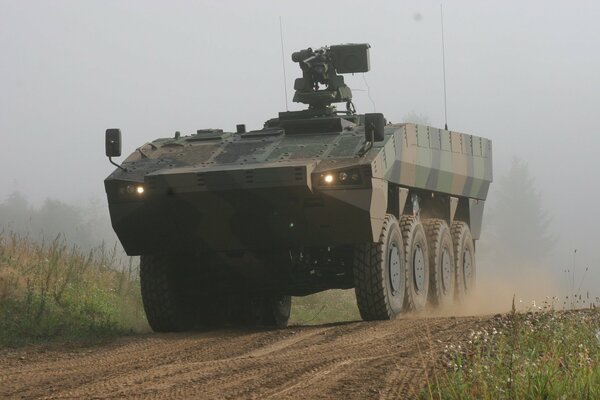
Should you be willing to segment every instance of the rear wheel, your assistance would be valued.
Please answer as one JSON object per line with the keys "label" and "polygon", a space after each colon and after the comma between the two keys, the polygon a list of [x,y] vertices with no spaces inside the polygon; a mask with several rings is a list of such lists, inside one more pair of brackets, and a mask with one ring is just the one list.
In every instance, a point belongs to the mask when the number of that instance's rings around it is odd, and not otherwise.
{"label": "rear wheel", "polygon": [[454,251],[452,239],[448,225],[444,220],[438,219],[427,219],[424,224],[427,235],[429,251],[430,270],[429,302],[434,305],[442,307],[451,304],[455,298],[455,290],[456,276],[454,258]]}
{"label": "rear wheel", "polygon": [[425,230],[418,217],[411,216],[403,216],[400,224],[405,248],[404,248],[406,267],[406,308],[410,311],[419,311],[425,308],[427,304],[429,285],[429,255]]}
{"label": "rear wheel", "polygon": [[365,320],[386,320],[391,319],[402,312],[404,308],[406,289],[406,280],[404,249],[401,233],[397,219],[389,213],[385,218],[378,243],[369,243],[356,246],[354,252],[354,263],[353,270],[357,302],[361,317]]}
{"label": "rear wheel", "polygon": [[291,302],[292,304],[291,296],[267,296],[264,301],[263,322],[265,326],[268,326],[282,328],[287,326],[291,310]]}
{"label": "rear wheel", "polygon": [[287,326],[291,309],[291,296],[281,295],[264,295],[260,296],[241,297],[243,302],[240,306],[241,314],[239,322],[244,325],[257,327],[259,326],[283,328]]}
{"label": "rear wheel", "polygon": [[461,221],[457,221],[452,224],[451,231],[454,248],[454,254],[456,266],[456,293],[459,300],[471,294],[475,290],[476,274],[476,270],[475,251],[474,244],[470,230],[467,224]]}

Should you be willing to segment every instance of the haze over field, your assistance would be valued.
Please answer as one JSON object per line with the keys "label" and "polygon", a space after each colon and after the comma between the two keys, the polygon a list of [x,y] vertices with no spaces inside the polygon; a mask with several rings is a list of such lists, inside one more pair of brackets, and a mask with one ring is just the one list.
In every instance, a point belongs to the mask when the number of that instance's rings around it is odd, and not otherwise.
{"label": "haze over field", "polygon": [[[113,169],[104,156],[104,129],[119,126],[124,134],[124,155],[154,138],[170,136],[177,130],[187,135],[201,128],[235,129],[235,124],[244,123],[253,130],[285,108],[279,23],[282,17],[289,108],[302,108],[291,102],[293,82],[300,70],[291,60],[290,52],[308,47],[351,42],[371,43],[371,73],[347,77],[359,112],[382,112],[394,123],[411,113],[427,116],[431,125],[443,127],[444,115],[439,1],[347,1],[343,3],[274,1],[245,2],[137,1],[0,1],[0,203],[17,190],[38,206],[48,197],[82,205],[95,198],[104,202],[103,180]],[[535,1],[525,2],[462,1],[444,3],[449,129],[487,137],[494,141],[494,165],[497,178],[508,174],[514,155],[525,161],[541,200],[531,206],[520,193],[509,194],[512,186],[493,182],[479,255],[479,274],[484,288],[492,287],[510,298],[516,287],[540,297],[562,294],[553,281],[566,278],[565,268],[572,269],[575,248],[576,287],[582,279],[581,293],[600,295],[600,248],[597,244],[600,222],[599,197],[600,105],[600,2]],[[545,231],[555,238],[550,247],[528,246],[534,254],[523,263],[512,263],[516,244],[499,243],[498,228],[508,217],[541,205],[551,220]],[[514,230],[522,245],[539,239],[525,236],[531,221],[517,217]]]}

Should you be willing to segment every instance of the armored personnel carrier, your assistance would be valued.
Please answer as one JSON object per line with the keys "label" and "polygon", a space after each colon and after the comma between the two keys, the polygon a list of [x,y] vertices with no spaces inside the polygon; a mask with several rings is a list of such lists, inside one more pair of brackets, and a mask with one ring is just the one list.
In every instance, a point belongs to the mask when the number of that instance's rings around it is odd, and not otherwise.
{"label": "armored personnel carrier", "polygon": [[[286,326],[289,316],[292,296],[302,296],[333,288],[355,288],[359,311],[364,320],[386,320],[407,312],[448,305],[468,295],[474,289],[476,272],[475,243],[480,234],[484,204],[492,177],[492,141],[481,137],[410,123],[389,124],[381,113],[357,114],[352,103],[352,93],[341,74],[369,72],[369,44],[345,44],[293,52],[292,59],[301,67],[302,77],[296,79],[294,101],[308,105],[306,110],[281,112],[260,129],[247,131],[241,123],[233,133],[217,129],[199,129],[195,134],[158,139],[141,146],[119,166],[111,158],[121,154],[121,130],[106,130],[106,155],[117,168],[105,181],[112,224],[128,255],[141,255],[140,271],[142,296],[149,323],[155,331],[176,331],[226,324],[260,324],[268,326]],[[346,103],[345,110],[338,111],[334,103]]]}

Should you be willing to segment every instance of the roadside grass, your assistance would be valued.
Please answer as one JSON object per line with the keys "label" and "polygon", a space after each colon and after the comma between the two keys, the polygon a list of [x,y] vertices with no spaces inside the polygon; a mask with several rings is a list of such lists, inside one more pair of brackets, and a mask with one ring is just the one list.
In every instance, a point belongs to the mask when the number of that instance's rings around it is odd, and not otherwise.
{"label": "roadside grass", "polygon": [[311,325],[360,320],[360,315],[356,303],[354,290],[330,290],[303,297],[294,297],[292,303],[292,308],[290,318],[290,325]]}
{"label": "roadside grass", "polygon": [[427,399],[594,399],[600,398],[600,313],[599,309],[556,311],[551,299],[544,307],[535,307],[535,311],[517,313],[514,306],[510,314],[495,317],[491,325],[473,332],[465,343],[446,345],[442,364],[420,397]]}
{"label": "roadside grass", "polygon": [[148,329],[142,306],[136,267],[131,259],[127,265],[122,265],[118,262],[115,249],[98,248],[85,254],[76,247],[68,247],[60,235],[51,242],[38,244],[24,237],[14,234],[0,233],[0,347],[15,346],[43,341],[97,339]]}

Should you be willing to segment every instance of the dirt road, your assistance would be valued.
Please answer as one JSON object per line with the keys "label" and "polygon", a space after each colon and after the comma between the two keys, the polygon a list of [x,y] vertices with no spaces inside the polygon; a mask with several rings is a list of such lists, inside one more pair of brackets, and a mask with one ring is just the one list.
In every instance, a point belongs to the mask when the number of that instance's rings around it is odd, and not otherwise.
{"label": "dirt road", "polygon": [[0,398],[136,398],[279,399],[365,399],[369,398],[384,399],[414,398],[432,375],[432,366],[440,359],[445,345],[465,340],[469,332],[485,322],[485,318],[463,318],[402,319],[388,322],[358,322],[307,327],[293,327],[276,331],[223,330],[209,333],[153,334],[120,338],[106,345],[60,349],[55,346],[36,346],[18,350],[4,350],[0,352]]}

